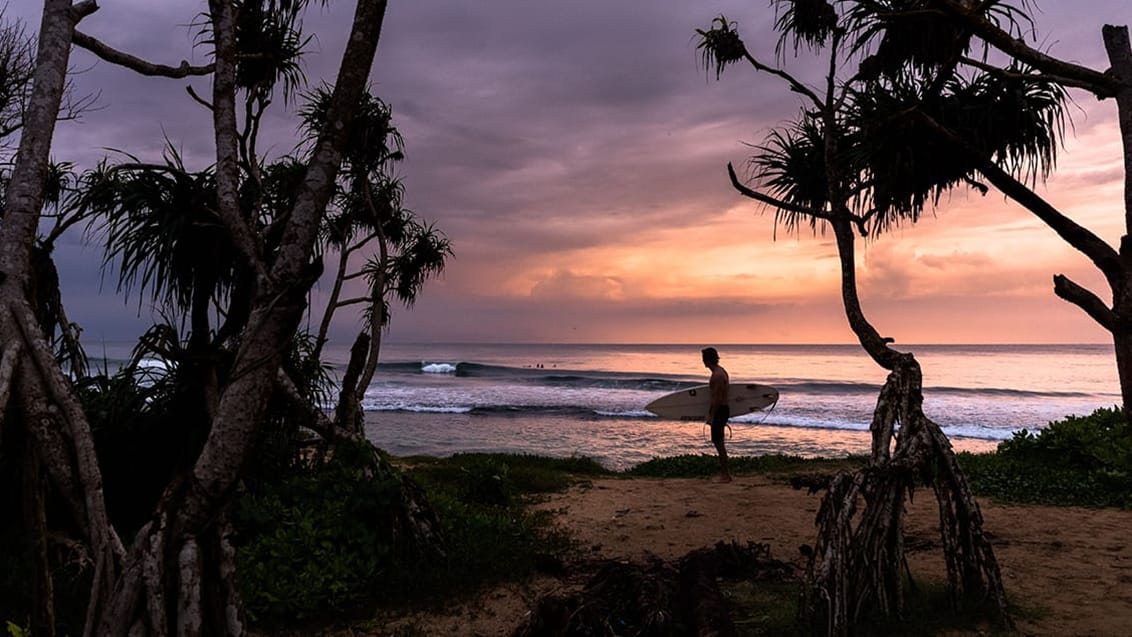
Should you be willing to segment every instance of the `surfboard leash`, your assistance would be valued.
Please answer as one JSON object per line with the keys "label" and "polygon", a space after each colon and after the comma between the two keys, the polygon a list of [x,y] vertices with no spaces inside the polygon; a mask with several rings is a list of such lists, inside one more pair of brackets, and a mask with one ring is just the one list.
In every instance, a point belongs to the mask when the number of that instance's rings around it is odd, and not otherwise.
{"label": "surfboard leash", "polygon": [[[764,415],[764,417],[757,422],[751,424],[763,424],[767,418],[774,410],[777,406],[778,401],[777,399],[767,408],[769,409],[761,410]],[[706,442],[711,442],[709,429],[709,423],[703,423],[701,433]],[[733,439],[734,435],[734,431],[729,422],[725,424],[725,426],[729,433],[727,439]]]}

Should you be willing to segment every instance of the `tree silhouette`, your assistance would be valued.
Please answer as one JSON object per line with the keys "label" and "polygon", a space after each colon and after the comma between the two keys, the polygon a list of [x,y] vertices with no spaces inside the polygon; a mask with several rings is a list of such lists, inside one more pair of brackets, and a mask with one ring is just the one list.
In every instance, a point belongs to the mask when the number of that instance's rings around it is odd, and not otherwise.
{"label": "tree silhouette", "polygon": [[[841,266],[841,294],[848,322],[865,352],[890,374],[880,392],[872,423],[872,454],[866,468],[832,478],[818,514],[819,536],[808,569],[805,607],[819,633],[844,635],[871,613],[900,614],[904,600],[904,499],[918,483],[931,486],[939,503],[942,546],[952,604],[989,601],[1008,624],[1005,593],[993,550],[983,533],[981,513],[946,436],[922,411],[922,371],[913,354],[895,349],[866,317],[857,292],[855,265],[856,237],[869,238],[918,219],[949,189],[968,185],[986,190],[978,180],[986,166],[972,161],[972,152],[1015,181],[1043,179],[1052,167],[1062,130],[1064,93],[1059,86],[1018,80],[1031,71],[1019,63],[998,74],[967,63],[972,43],[970,31],[933,15],[928,2],[777,0],[778,52],[811,50],[824,56],[825,77],[816,89],[789,72],[754,58],[744,45],[736,24],[721,16],[699,33],[703,67],[719,76],[730,66],[745,63],[758,72],[780,78],[802,101],[801,111],[791,124],[771,132],[749,161],[750,177],[745,181],[727,166],[735,190],[775,209],[775,222],[790,231],[830,229],[835,237]],[[1010,29],[1028,21],[1024,13],[1001,2],[979,4],[982,18]],[[968,145],[964,149],[941,144],[934,126],[942,121]]]}
{"label": "tree silhouette", "polygon": [[[364,326],[354,343],[336,410],[336,423],[339,428],[360,433],[362,427],[360,402],[376,371],[380,353],[382,332],[390,323],[389,303],[394,297],[407,307],[413,304],[428,279],[441,273],[452,250],[447,237],[433,225],[422,223],[403,203],[404,187],[393,174],[395,163],[403,158],[404,142],[392,122],[392,109],[381,100],[367,92],[356,107],[355,132],[345,152],[342,174],[333,203],[333,210],[324,220],[323,239],[326,250],[337,252],[338,256],[331,292],[320,322],[314,352],[317,356],[326,342],[329,328],[338,309],[361,304]],[[322,127],[331,96],[324,87],[313,91],[302,114],[306,132],[310,137]],[[365,294],[343,299],[344,287],[350,280],[365,280]],[[355,263],[356,255],[368,255],[360,266]]]}
{"label": "tree silhouette", "polygon": [[[97,3],[45,0],[32,86],[23,116],[18,154],[6,186],[0,236],[0,397],[6,398],[4,427],[22,426],[92,569],[84,634],[243,634],[246,629],[233,576],[234,554],[225,508],[256,445],[306,306],[306,300],[320,270],[316,249],[323,218],[334,193],[356,106],[364,92],[388,4],[383,0],[359,0],[325,119],[294,183],[273,182],[255,150],[257,124],[278,86],[296,78],[295,56],[305,41],[295,28],[307,3],[302,0],[211,0],[201,19],[200,45],[209,49],[211,62],[204,66],[155,64],[117,50],[77,30],[78,24],[98,10]],[[167,77],[210,76],[212,92],[207,98],[192,94],[211,111],[216,157],[212,170],[193,174],[168,161],[164,166],[114,169],[122,187],[108,189],[109,199],[145,194],[143,209],[156,213],[106,227],[126,242],[117,258],[126,264],[123,281],[188,311],[191,348],[229,338],[234,344],[224,379],[210,384],[206,435],[186,468],[166,485],[155,508],[134,536],[125,538],[110,520],[89,420],[72,382],[54,358],[49,336],[38,322],[34,294],[36,239],[48,193],[52,133],[64,100],[71,47],[79,46],[109,62],[145,74]],[[210,266],[160,233],[172,229],[205,243],[204,256],[219,257]],[[225,294],[240,299],[223,319],[240,330],[213,329],[208,307]],[[156,241],[152,256],[141,253],[146,240]],[[175,211],[175,218],[157,218],[161,209]],[[261,217],[266,201],[280,205]],[[177,195],[164,202],[159,193]]]}

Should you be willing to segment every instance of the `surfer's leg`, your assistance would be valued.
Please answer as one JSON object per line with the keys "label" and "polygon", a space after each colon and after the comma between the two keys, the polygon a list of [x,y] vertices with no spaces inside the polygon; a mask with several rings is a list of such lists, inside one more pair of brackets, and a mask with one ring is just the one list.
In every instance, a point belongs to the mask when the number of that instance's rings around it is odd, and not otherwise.
{"label": "surfer's leg", "polygon": [[719,480],[722,482],[731,482],[731,477],[728,467],[728,460],[725,445],[724,431],[726,426],[726,419],[720,424],[713,423],[711,428],[712,434],[712,440],[717,450],[719,456],[721,469]]}

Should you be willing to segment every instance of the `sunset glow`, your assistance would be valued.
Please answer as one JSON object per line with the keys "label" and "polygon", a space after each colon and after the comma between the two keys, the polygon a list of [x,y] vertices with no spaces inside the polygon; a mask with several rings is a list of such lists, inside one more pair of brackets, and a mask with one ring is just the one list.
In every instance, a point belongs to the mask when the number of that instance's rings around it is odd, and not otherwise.
{"label": "sunset glow", "polygon": [[[772,10],[762,4],[736,0],[709,2],[579,2],[554,7],[514,0],[488,3],[391,3],[373,77],[375,92],[390,103],[407,147],[401,171],[410,208],[448,234],[456,253],[441,279],[429,283],[414,308],[396,310],[388,338],[393,341],[752,343],[852,343],[839,299],[840,272],[831,234],[775,232],[773,211],[737,195],[727,181],[726,164],[743,167],[752,145],[795,114],[799,101],[778,80],[736,67],[720,81],[706,76],[696,57],[693,32],[723,12],[773,59]],[[1062,272],[1107,300],[1110,294],[1093,266],[1025,210],[992,192],[955,192],[919,223],[858,245],[858,279],[865,311],[883,333],[906,343],[1107,342],[1107,334],[1076,308],[1054,297],[1051,276]],[[213,162],[207,114],[186,96],[183,82],[140,78],[98,62],[81,49],[74,54],[78,90],[101,92],[100,110],[59,126],[54,157],[89,167],[114,146],[150,161],[159,157],[163,135],[171,138],[195,169]],[[1055,175],[1039,190],[1049,201],[1112,244],[1122,235],[1123,168],[1114,105],[1078,94]],[[162,61],[194,59],[189,29],[196,7],[136,0],[104,7],[83,26],[120,49]],[[75,237],[58,252],[71,311],[92,339],[129,339],[149,322],[148,307],[134,323],[122,320],[136,305],[99,297],[98,252]],[[1045,1],[1036,28],[1052,54],[1104,69],[1100,25],[1132,23],[1132,10],[1124,0],[1069,3]],[[329,79],[343,43],[336,41],[349,12],[334,4],[306,26],[319,35],[305,69],[311,84]],[[294,146],[294,120],[277,114],[268,127],[276,156]],[[334,327],[342,339],[358,328],[357,317],[343,316]],[[32,6],[8,9],[33,24]],[[810,61],[785,61],[786,66],[806,71]]]}

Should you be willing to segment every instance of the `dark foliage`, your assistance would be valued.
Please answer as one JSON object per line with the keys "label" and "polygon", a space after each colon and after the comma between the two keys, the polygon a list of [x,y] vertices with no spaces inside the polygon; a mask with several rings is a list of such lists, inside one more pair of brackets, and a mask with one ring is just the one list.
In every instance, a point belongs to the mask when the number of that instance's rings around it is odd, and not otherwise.
{"label": "dark foliage", "polygon": [[727,66],[745,58],[747,54],[746,48],[737,30],[737,23],[729,21],[722,15],[712,20],[711,28],[707,30],[695,30],[701,38],[701,42],[697,46],[701,54],[701,61],[706,72],[714,69],[717,80]]}
{"label": "dark foliage", "polygon": [[330,459],[304,468],[294,468],[279,480],[262,482],[255,490],[248,489],[239,497],[233,511],[233,523],[237,531],[238,558],[241,590],[250,618],[258,623],[282,623],[352,608],[370,594],[397,562],[390,516],[400,503],[400,477],[392,473],[371,474],[372,464],[365,462],[365,454],[351,450],[349,445],[341,445]]}
{"label": "dark foliage", "polygon": [[826,0],[775,0],[774,4],[776,12],[775,30],[780,34],[777,50],[780,56],[784,45],[790,39],[796,54],[803,44],[818,48],[826,43],[838,27],[839,16],[832,4]]}

